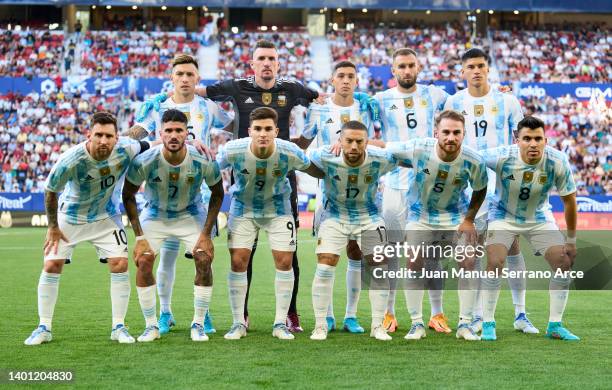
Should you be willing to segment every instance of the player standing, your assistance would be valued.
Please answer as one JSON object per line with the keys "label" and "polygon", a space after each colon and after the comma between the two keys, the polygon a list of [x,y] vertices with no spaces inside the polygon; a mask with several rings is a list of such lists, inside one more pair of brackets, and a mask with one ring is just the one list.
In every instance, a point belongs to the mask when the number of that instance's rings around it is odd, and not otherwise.
{"label": "player standing", "polygon": [[[150,150],[135,159],[129,169],[123,192],[123,202],[136,236],[134,259],[138,268],[136,282],[140,304],[146,321],[146,327],[142,335],[137,338],[141,342],[148,342],[160,338],[156,313],[156,291],[153,270],[155,257],[165,239],[172,238],[182,241],[193,254],[196,273],[194,283],[194,315],[191,327],[191,338],[195,341],[207,341],[208,337],[204,331],[203,323],[212,295],[212,270],[213,250],[211,235],[223,198],[220,170],[216,162],[209,160],[200,154],[195,147],[185,144],[188,133],[188,119],[184,113],[175,109],[168,109],[162,116],[161,138],[164,144]],[[139,221],[138,211],[136,206],[135,195],[143,182],[146,183],[144,196],[147,202]],[[204,181],[212,192],[206,214],[200,189]]]}
{"label": "player standing", "polygon": [[[524,117],[518,99],[511,94],[501,92],[491,87],[488,80],[489,64],[489,56],[479,48],[474,48],[465,52],[461,58],[462,66],[461,73],[467,84],[467,88],[448,98],[444,108],[456,110],[464,115],[466,124],[465,144],[479,151],[512,143],[512,132],[516,130],[517,123]],[[525,333],[539,333],[538,329],[533,326],[526,315],[525,301],[526,283],[525,279],[508,279],[515,308],[515,315],[514,328]],[[491,197],[495,189],[495,173],[489,170],[488,179],[488,199],[480,210],[476,220],[477,230],[482,233],[486,230],[486,216]],[[517,240],[510,250],[507,261],[509,270],[514,271],[525,271],[525,262]],[[472,326],[476,331],[480,331],[482,324],[482,300],[479,296],[476,303],[474,320]],[[475,266],[480,269],[480,258]]]}
{"label": "player standing", "polygon": [[[546,337],[564,340],[580,340],[560,323],[567,302],[571,278],[566,272],[571,270],[576,254],[576,224],[577,218],[576,189],[569,162],[565,154],[546,145],[547,141],[544,132],[544,124],[540,119],[533,117],[526,117],[517,124],[517,144],[485,150],[484,154],[487,166],[496,172],[496,189],[489,213],[489,224],[486,242],[488,264],[487,271],[499,273],[503,267],[508,251],[518,236],[523,236],[532,246],[537,253],[542,254],[554,272],[550,282],[550,311]],[[498,276],[490,276],[482,280],[482,291],[484,306],[484,319],[482,333],[482,340],[496,340],[496,324],[494,318],[501,282]],[[567,226],[567,238],[563,237],[549,209],[548,197],[554,186],[557,190],[564,204],[565,219]]]}
{"label": "player standing", "polygon": [[[415,201],[410,204],[408,223],[406,227],[406,242],[413,246],[441,246],[475,245],[476,241],[475,217],[486,196],[487,172],[483,159],[476,151],[462,144],[465,133],[464,117],[456,111],[446,110],[439,114],[435,121],[435,138],[414,139],[404,143],[395,143],[387,144],[387,148],[397,158],[405,161],[413,166],[414,179],[410,193]],[[422,303],[424,292],[424,278],[410,278],[404,291],[408,310],[413,324],[404,339],[417,340],[426,337],[425,326],[423,322]],[[461,278],[458,289],[460,314],[456,337],[472,341],[481,339],[470,327],[476,294],[476,286],[471,279]],[[417,273],[425,267],[424,262],[441,262],[441,255],[425,255],[421,255],[408,261],[407,267]],[[460,267],[471,271],[474,267],[474,259],[465,259],[456,257]],[[469,184],[474,190],[469,201],[465,191]],[[461,252],[467,252],[466,248],[461,248]]]}
{"label": "player standing", "polygon": [[[448,94],[441,89],[432,85],[424,85],[416,83],[421,66],[415,51],[406,47],[395,51],[392,57],[392,73],[397,83],[395,87],[374,95],[380,106],[382,144],[378,142],[373,144],[384,147],[384,142],[405,142],[409,140],[433,136],[435,114],[443,109]],[[404,230],[408,214],[408,192],[414,179],[411,169],[397,168],[386,177],[382,203],[382,212],[389,234],[391,245],[404,240]],[[430,281],[429,295],[431,307],[431,316],[428,326],[439,332],[451,333],[447,318],[443,312],[443,279]],[[397,327],[397,321],[395,317],[395,281],[391,280],[391,286],[384,324],[389,332],[394,332]],[[393,270],[398,269],[399,258],[391,257],[389,261],[389,268]]]}
{"label": "player standing", "polygon": [[277,114],[272,108],[260,107],[251,112],[249,133],[250,137],[228,142],[218,153],[217,160],[221,169],[231,168],[235,181],[231,189],[231,202],[228,225],[228,243],[231,259],[231,270],[228,276],[229,296],[233,319],[233,325],[224,338],[235,340],[246,336],[247,327],[244,312],[245,299],[247,291],[247,269],[253,246],[260,228],[267,232],[276,269],[275,285],[276,299],[276,311],[272,335],[280,339],[289,340],[294,338],[286,325],[286,314],[290,304],[294,281],[294,273],[292,269],[292,261],[297,244],[297,232],[290,202],[291,187],[288,172],[297,169],[316,177],[323,177],[323,173],[310,163],[304,152],[292,142],[276,139],[279,132]]}
{"label": "player standing", "polygon": [[[170,109],[176,109],[184,113],[188,120],[188,138],[198,149],[205,149],[211,146],[211,130],[216,129],[223,129],[231,122],[231,118],[211,100],[195,95],[196,88],[200,80],[197,61],[190,55],[181,54],[176,56],[172,62],[171,80],[173,85],[173,93],[171,97],[160,103],[157,109],[150,101],[145,103],[136,120],[136,124],[129,130],[130,134],[139,139],[149,136],[159,139],[162,126],[161,119],[164,113]],[[163,244],[160,250],[160,261],[157,270],[157,288],[160,301],[160,315],[158,325],[160,334],[167,334],[176,323],[171,308],[171,303],[179,245],[179,241],[175,239],[167,239]],[[206,333],[215,333],[211,317],[207,311],[205,318],[204,327]],[[203,205],[207,207],[210,197],[210,191],[205,183],[202,187]]]}
{"label": "player standing", "polygon": [[[326,99],[325,104],[311,103],[308,109],[305,127],[300,138],[295,142],[303,149],[307,149],[314,140],[318,148],[327,145],[333,145],[339,142],[342,126],[349,121],[358,121],[364,124],[368,130],[368,134],[373,134],[373,124],[369,110],[363,109],[361,103],[355,100],[353,96],[357,85],[357,76],[356,67],[351,61],[341,61],[334,66],[331,80],[331,84],[334,88],[334,93]],[[347,302],[343,324],[343,328],[352,333],[363,333],[364,329],[357,320],[357,309],[361,288],[361,273],[362,255],[358,245],[354,240],[350,240],[346,248],[348,259],[348,265],[346,275]],[[323,196],[320,185],[317,190],[316,199],[317,206],[313,223],[315,235],[319,226],[323,209]],[[332,296],[326,318],[328,331],[335,330],[336,324],[333,309],[333,294]]]}
{"label": "player standing", "polygon": [[111,274],[111,285],[112,325],[111,340],[121,343],[131,343],[135,341],[124,326],[131,288],[128,269],[127,238],[121,218],[119,203],[120,185],[131,161],[139,153],[149,148],[148,143],[118,137],[117,122],[114,116],[106,112],[97,112],[92,117],[88,140],[71,148],[62,155],[51,171],[46,183],[45,206],[49,225],[44,246],[44,264],[38,286],[38,309],[40,321],[38,328],[25,341],[25,345],[37,345],[52,340],[52,321],[59,288],[59,282],[64,263],[70,259],[75,246],[83,242],[90,242],[96,247],[98,258],[107,260]]}

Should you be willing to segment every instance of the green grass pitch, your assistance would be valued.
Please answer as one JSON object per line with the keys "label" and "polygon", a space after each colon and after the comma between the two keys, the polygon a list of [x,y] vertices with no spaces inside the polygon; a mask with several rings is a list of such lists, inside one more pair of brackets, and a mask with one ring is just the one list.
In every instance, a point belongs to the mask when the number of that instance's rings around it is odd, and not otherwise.
{"label": "green grass pitch", "polygon": [[[189,327],[193,312],[193,269],[189,260],[179,259],[172,308],[179,325],[157,343],[121,345],[110,342],[110,305],[108,268],[97,261],[93,247],[84,244],[75,251],[73,264],[64,267],[54,322],[53,342],[37,347],[24,346],[23,341],[37,325],[36,287],[42,264],[41,255],[45,229],[0,229],[0,267],[3,303],[0,348],[2,356],[0,369],[73,370],[76,377],[71,386],[81,388],[251,388],[371,388],[376,386],[398,388],[418,387],[441,388],[608,388],[612,382],[612,334],[608,325],[612,324],[612,293],[608,291],[572,291],[566,311],[565,324],[583,340],[576,343],[548,340],[541,335],[522,335],[512,329],[513,312],[509,290],[502,291],[497,312],[498,342],[469,342],[456,340],[454,334],[442,335],[429,331],[426,339],[416,342],[403,340],[409,321],[402,292],[398,293],[397,309],[400,328],[390,343],[379,342],[365,335],[353,335],[340,331],[332,332],[326,342],[313,342],[307,338],[314,324],[310,290],[315,267],[315,241],[306,230],[300,232],[299,254],[301,271],[299,305],[302,323],[306,331],[291,342],[272,339],[271,332],[274,311],[273,264],[267,243],[264,238],[256,255],[250,303],[251,329],[246,339],[232,342],[222,339],[231,322],[226,283],[229,258],[224,235],[216,239],[215,278],[211,311],[217,331],[207,343],[194,343],[189,338]],[[533,322],[543,333],[548,317],[548,292],[528,291],[527,308]],[[138,336],[145,327],[134,286],[126,322],[133,336]],[[341,321],[344,310],[346,261],[342,258],[335,283],[335,316]],[[456,291],[446,291],[444,298],[445,311],[455,328],[458,309]],[[369,333],[369,295],[363,291],[359,307],[359,319]],[[609,241],[610,232],[592,233],[583,237],[593,243]],[[130,269],[133,284],[136,267],[131,262]],[[429,306],[425,301],[424,312],[428,316]],[[528,257],[528,264],[540,261]]]}

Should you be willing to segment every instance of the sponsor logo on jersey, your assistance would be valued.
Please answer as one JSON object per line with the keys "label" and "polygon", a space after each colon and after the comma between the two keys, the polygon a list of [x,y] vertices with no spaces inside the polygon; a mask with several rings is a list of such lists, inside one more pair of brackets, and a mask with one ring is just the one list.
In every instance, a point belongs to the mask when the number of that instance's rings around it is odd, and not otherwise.
{"label": "sponsor logo on jersey", "polygon": [[152,181],[154,183],[158,183],[162,182],[161,178],[159,176],[155,177]]}
{"label": "sponsor logo on jersey", "polygon": [[244,169],[239,173],[245,174],[249,174],[249,172],[246,168]]}
{"label": "sponsor logo on jersey", "polygon": [[279,95],[277,99],[278,105],[280,107],[282,107],[286,106],[287,103],[287,99],[285,95]]}
{"label": "sponsor logo on jersey", "polygon": [[533,172],[524,172],[523,175],[523,182],[526,183],[530,183],[533,179]]}
{"label": "sponsor logo on jersey", "polygon": [[90,176],[92,175],[87,174],[87,175],[84,179],[84,181],[90,181],[94,180],[94,177]]}
{"label": "sponsor logo on jersey", "polygon": [[427,169],[429,168],[425,168],[422,172],[429,175],[430,173],[431,172]]}
{"label": "sponsor logo on jersey", "polygon": [[339,175],[335,175],[333,178],[334,180],[341,181],[341,177],[340,179]]}
{"label": "sponsor logo on jersey", "polygon": [[482,105],[475,105],[474,108],[474,115],[476,116],[480,116],[484,114],[484,106]]}
{"label": "sponsor logo on jersey", "polygon": [[272,94],[267,92],[263,92],[265,93],[262,93],[262,103],[266,105],[269,105],[272,101]]}
{"label": "sponsor logo on jersey", "polygon": [[467,116],[468,116],[468,114],[464,109],[462,112],[462,115]]}
{"label": "sponsor logo on jersey", "polygon": [[514,181],[515,179],[513,174],[509,175],[509,176],[504,179],[506,180],[512,180]]}
{"label": "sponsor logo on jersey", "polygon": [[330,118],[324,123],[327,124],[333,124],[334,122],[332,118]]}
{"label": "sponsor logo on jersey", "polygon": [[388,109],[391,110],[396,110],[399,108],[394,104]]}
{"label": "sponsor logo on jersey", "polygon": [[243,102],[246,104],[254,104],[254,102],[251,97],[249,97]]}

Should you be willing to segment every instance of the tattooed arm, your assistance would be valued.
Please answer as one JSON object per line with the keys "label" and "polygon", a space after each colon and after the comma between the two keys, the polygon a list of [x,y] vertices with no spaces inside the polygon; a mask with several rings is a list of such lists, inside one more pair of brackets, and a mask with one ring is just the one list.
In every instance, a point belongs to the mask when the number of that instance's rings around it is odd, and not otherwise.
{"label": "tattooed arm", "polygon": [[60,240],[68,241],[59,227],[58,222],[58,202],[57,193],[49,191],[46,191],[45,196],[45,206],[48,223],[48,228],[44,248],[44,252],[45,256],[52,252],[57,255]]}

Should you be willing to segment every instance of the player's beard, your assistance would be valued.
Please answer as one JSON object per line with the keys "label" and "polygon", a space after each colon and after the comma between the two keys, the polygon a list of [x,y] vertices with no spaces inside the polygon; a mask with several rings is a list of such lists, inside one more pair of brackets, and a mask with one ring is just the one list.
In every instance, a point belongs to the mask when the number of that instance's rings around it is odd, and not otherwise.
{"label": "player's beard", "polygon": [[397,79],[398,84],[403,88],[405,89],[409,89],[413,87],[416,83],[416,78],[412,78],[407,80],[405,79]]}

